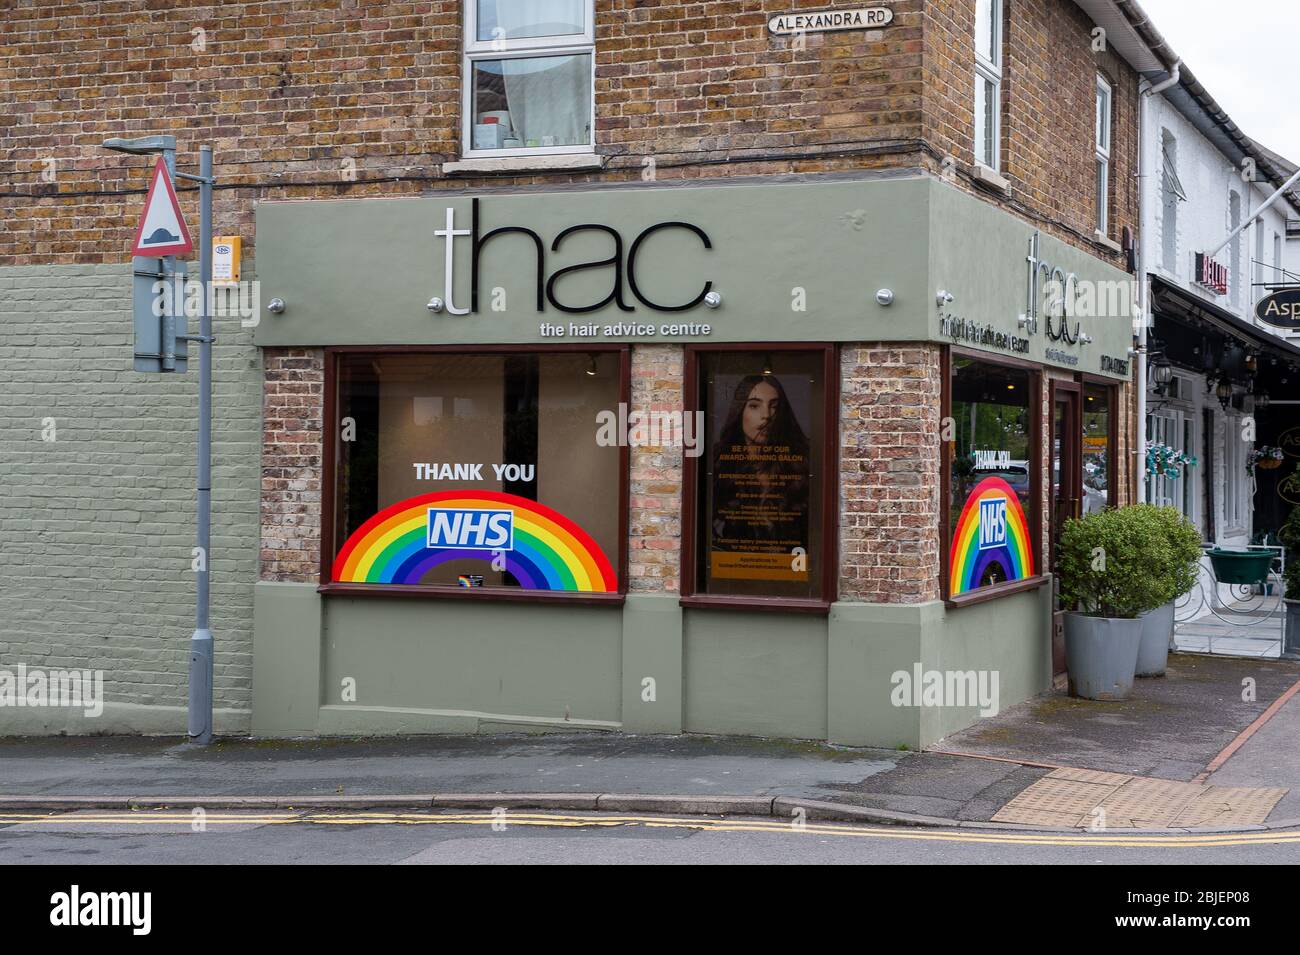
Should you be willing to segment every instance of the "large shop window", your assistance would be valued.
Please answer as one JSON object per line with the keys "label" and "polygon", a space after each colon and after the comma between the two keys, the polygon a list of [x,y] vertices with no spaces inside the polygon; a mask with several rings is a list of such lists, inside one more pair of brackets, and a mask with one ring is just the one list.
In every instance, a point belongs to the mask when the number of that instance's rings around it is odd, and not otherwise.
{"label": "large shop window", "polygon": [[949,498],[947,510],[949,598],[956,598],[1002,584],[1036,577],[1036,548],[1035,491],[1041,467],[1036,455],[1038,426],[1033,395],[1037,379],[1029,370],[986,362],[956,354],[951,355],[949,473]]}
{"label": "large shop window", "polygon": [[593,93],[594,45],[592,0],[466,0],[464,156],[479,157],[577,153],[589,153],[593,151],[594,97]]}
{"label": "large shop window", "polygon": [[334,376],[337,431],[334,437],[332,556],[322,582],[383,588],[484,589],[503,595],[543,592],[608,594],[620,592],[625,461],[618,441],[603,440],[598,425],[600,413],[614,413],[626,399],[627,362],[624,348],[585,352],[397,353],[338,353]]}
{"label": "large shop window", "polygon": [[688,353],[688,387],[694,391],[704,427],[700,455],[687,459],[687,477],[694,489],[688,512],[689,545],[684,551],[683,594],[701,600],[774,602],[779,605],[822,604],[834,599],[833,451],[829,444],[835,430],[827,409],[834,407],[835,368],[832,348],[818,346],[802,350],[744,351],[693,349]]}

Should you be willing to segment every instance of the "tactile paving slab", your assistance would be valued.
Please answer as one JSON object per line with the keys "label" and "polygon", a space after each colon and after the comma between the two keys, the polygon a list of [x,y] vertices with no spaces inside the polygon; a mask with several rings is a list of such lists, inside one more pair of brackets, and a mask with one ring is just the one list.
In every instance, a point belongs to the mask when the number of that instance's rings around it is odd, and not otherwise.
{"label": "tactile paving slab", "polygon": [[1061,768],[1049,773],[1014,797],[991,818],[993,822],[1099,829],[1234,826],[1261,824],[1288,790],[1281,788],[1222,787],[1083,769]]}

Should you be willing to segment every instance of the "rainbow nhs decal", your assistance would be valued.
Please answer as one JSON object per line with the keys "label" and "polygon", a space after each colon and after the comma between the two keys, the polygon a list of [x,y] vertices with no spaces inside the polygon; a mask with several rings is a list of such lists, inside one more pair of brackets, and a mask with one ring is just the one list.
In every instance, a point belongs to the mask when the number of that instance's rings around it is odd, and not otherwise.
{"label": "rainbow nhs decal", "polygon": [[970,492],[953,531],[949,561],[950,574],[949,595],[957,596],[994,582],[1025,580],[1034,575],[1033,549],[1029,524],[1014,489],[1001,478],[989,477],[979,482]]}
{"label": "rainbow nhs decal", "polygon": [[429,493],[400,501],[380,511],[357,528],[338,552],[330,574],[333,582],[418,585],[431,570],[447,562],[468,560],[482,562],[484,573],[503,569],[496,562],[503,555],[505,568],[523,589],[609,593],[619,590],[615,569],[596,541],[583,528],[562,514],[538,502],[502,492],[465,489]]}
{"label": "rainbow nhs decal", "polygon": [[498,510],[451,508],[429,508],[427,520],[427,548],[457,548],[469,550],[514,551],[514,512],[510,510]]}

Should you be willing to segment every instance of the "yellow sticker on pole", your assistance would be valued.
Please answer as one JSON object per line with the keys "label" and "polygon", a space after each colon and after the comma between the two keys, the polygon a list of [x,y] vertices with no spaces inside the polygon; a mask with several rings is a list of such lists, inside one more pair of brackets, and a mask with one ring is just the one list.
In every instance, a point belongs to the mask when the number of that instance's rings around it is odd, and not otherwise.
{"label": "yellow sticker on pole", "polygon": [[214,286],[238,284],[240,278],[241,237],[237,236],[214,236],[213,241],[212,281]]}

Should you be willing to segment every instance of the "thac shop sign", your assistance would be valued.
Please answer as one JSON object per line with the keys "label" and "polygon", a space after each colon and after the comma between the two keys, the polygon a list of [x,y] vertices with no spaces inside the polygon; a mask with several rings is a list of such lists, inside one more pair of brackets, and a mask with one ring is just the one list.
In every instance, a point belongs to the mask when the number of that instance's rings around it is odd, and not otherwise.
{"label": "thac shop sign", "polygon": [[869,7],[852,9],[802,13],[781,14],[771,17],[768,23],[769,32],[776,35],[790,35],[841,30],[882,28],[892,22],[893,10],[883,7]]}

